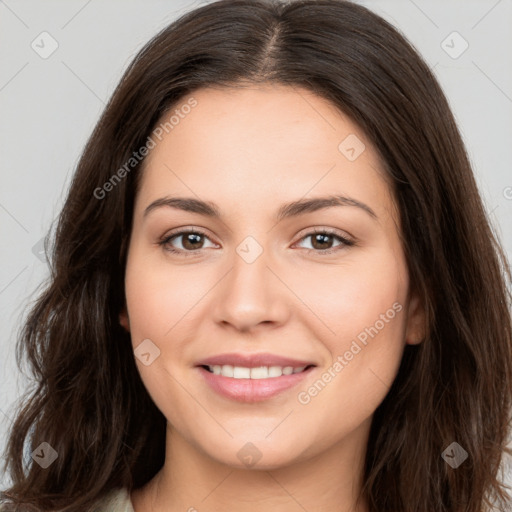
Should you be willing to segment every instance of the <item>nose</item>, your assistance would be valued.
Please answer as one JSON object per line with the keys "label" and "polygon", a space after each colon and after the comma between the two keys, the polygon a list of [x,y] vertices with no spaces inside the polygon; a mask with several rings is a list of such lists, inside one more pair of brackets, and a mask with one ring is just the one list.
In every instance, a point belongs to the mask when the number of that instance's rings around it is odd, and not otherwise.
{"label": "nose", "polygon": [[276,327],[285,323],[290,315],[290,305],[292,301],[291,293],[284,282],[283,276],[279,276],[265,250],[255,261],[249,262],[237,253],[233,255],[233,260],[232,268],[217,286],[213,308],[215,321],[224,326],[230,326],[239,331],[251,331],[264,325],[268,327]]}

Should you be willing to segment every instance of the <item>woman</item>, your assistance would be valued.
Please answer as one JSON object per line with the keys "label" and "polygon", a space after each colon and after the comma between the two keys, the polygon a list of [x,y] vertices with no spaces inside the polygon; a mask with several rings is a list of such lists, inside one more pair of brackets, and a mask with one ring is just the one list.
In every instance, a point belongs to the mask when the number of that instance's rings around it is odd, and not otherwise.
{"label": "woman", "polygon": [[[332,510],[364,512],[478,512],[508,505],[498,470],[509,432],[512,400],[512,332],[507,285],[510,276],[505,257],[490,228],[459,133],[443,93],[424,61],[394,28],[364,7],[338,0],[279,2],[222,0],[194,10],[166,28],[147,44],[129,67],[84,150],[59,221],[53,250],[51,283],[31,312],[20,340],[40,384],[16,417],[5,456],[14,484],[2,494],[7,503],[61,511],[122,510],[139,512],[186,510]],[[23,472],[23,446],[27,438],[34,463]]]}

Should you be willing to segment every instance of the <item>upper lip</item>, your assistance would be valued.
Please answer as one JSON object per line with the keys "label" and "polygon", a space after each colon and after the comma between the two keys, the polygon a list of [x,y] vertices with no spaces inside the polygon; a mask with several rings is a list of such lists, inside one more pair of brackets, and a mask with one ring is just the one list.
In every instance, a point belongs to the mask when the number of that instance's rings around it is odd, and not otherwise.
{"label": "upper lip", "polygon": [[262,366],[271,367],[269,366],[292,367],[296,368],[309,366],[311,365],[316,366],[313,362],[304,360],[299,360],[268,353],[246,354],[227,353],[225,354],[221,354],[204,359],[197,363],[197,366],[232,365],[232,366],[253,368]]}

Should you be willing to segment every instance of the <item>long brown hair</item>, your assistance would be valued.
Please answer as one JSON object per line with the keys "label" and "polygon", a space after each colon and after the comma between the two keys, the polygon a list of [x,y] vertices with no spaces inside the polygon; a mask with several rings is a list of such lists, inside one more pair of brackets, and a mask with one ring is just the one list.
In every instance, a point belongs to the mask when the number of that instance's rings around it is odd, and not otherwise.
{"label": "long brown hair", "polygon": [[[374,414],[367,451],[362,492],[372,512],[482,512],[491,503],[505,508],[507,496],[500,478],[500,461],[506,448],[512,405],[512,339],[510,270],[484,210],[461,137],[444,94],[428,66],[398,31],[370,10],[344,0],[302,0],[287,2],[256,0],[221,0],[190,11],[156,35],[131,62],[83,151],[55,231],[51,254],[51,277],[22,325],[15,354],[19,367],[24,356],[31,367],[34,385],[18,403],[4,457],[13,485],[2,494],[7,504],[31,504],[42,510],[85,511],[113,488],[139,488],[153,477],[164,463],[166,420],[150,398],[138,374],[129,334],[119,325],[118,316],[124,304],[124,272],[140,163],[127,168],[126,163],[146,142],[160,117],[189,93],[203,87],[269,82],[303,87],[327,99],[358,124],[379,153],[399,208],[402,239],[412,285],[421,294],[427,315],[428,332],[421,345],[407,346],[396,378],[388,394]],[[26,460],[24,448],[31,452],[46,441],[59,455],[46,470]],[[455,441],[469,456],[456,470],[446,463],[441,453]]]}

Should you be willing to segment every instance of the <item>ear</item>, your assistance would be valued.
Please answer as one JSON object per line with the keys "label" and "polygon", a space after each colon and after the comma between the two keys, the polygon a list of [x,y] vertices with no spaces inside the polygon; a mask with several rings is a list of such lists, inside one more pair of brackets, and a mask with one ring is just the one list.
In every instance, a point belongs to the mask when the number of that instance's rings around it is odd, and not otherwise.
{"label": "ear", "polygon": [[407,313],[406,338],[406,343],[410,345],[415,345],[419,344],[424,340],[426,333],[426,317],[424,305],[417,292],[412,293],[410,298]]}
{"label": "ear", "polygon": [[122,327],[128,332],[130,332],[130,327],[128,315],[126,308],[126,306],[125,305],[119,315],[119,321]]}

